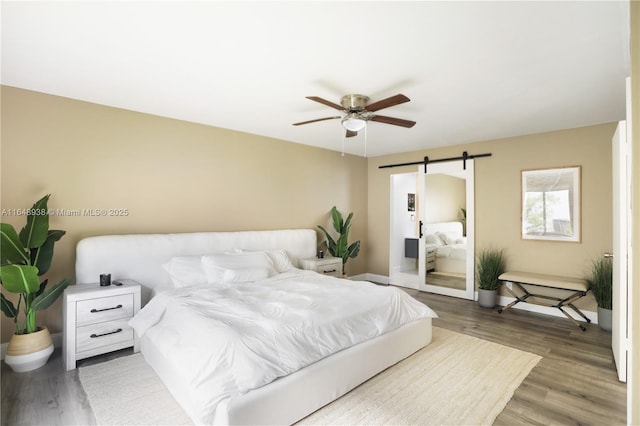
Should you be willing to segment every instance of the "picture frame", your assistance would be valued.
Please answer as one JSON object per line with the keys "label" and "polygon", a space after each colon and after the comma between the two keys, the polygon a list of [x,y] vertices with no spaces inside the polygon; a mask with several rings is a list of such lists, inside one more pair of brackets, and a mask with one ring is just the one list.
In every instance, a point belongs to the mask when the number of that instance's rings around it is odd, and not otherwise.
{"label": "picture frame", "polygon": [[521,197],[521,233],[522,239],[529,240],[561,241],[568,242],[581,242],[581,166],[573,166],[544,169],[530,170],[523,170],[521,177],[522,188]]}
{"label": "picture frame", "polygon": [[415,194],[413,193],[408,193],[408,211],[410,212],[414,212],[415,210]]}

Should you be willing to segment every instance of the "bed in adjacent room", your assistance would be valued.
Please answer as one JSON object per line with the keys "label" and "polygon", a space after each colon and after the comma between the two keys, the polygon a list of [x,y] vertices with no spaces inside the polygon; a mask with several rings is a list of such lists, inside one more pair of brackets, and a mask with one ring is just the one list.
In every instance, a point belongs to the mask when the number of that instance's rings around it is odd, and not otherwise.
{"label": "bed in adjacent room", "polygon": [[298,268],[300,258],[314,257],[317,244],[315,230],[260,231],[107,236],[86,238],[77,245],[76,282],[94,282],[100,273],[111,272],[113,279],[132,279],[142,284],[144,307],[130,323],[138,335],[142,354],[194,422],[198,424],[291,424],[339,397],[374,375],[427,345],[431,340],[431,318],[436,315],[427,307],[397,288],[335,278]]}
{"label": "bed in adjacent room", "polygon": [[456,221],[432,223],[425,225],[425,244],[436,248],[436,255],[434,272],[458,275],[461,274],[466,274],[467,240],[463,233],[463,226],[461,222]]}

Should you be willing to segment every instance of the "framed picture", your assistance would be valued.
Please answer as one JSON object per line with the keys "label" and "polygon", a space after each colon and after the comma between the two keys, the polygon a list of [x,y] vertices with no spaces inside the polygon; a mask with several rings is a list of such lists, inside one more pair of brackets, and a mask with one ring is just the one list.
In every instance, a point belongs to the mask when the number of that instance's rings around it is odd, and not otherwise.
{"label": "framed picture", "polygon": [[409,193],[408,196],[408,211],[412,212],[415,211],[415,194]]}
{"label": "framed picture", "polygon": [[521,203],[522,215],[522,239],[539,240],[581,242],[581,166],[550,169],[530,170],[522,171],[522,199]]}

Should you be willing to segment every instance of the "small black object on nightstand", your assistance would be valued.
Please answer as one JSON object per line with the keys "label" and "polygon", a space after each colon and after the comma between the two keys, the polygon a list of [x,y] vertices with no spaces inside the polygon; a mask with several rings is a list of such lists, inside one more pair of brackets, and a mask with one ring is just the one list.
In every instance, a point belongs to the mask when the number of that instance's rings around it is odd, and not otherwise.
{"label": "small black object on nightstand", "polygon": [[111,283],[111,274],[100,274],[100,286],[109,286]]}

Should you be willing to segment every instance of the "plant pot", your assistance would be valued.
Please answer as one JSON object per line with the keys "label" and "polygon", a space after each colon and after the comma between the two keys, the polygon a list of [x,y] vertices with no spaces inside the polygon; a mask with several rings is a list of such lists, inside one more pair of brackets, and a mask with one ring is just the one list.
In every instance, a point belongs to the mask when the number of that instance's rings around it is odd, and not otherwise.
{"label": "plant pot", "polygon": [[486,308],[494,308],[496,305],[496,300],[497,290],[478,289],[478,302],[479,306]]}
{"label": "plant pot", "polygon": [[53,344],[48,328],[44,327],[33,333],[19,335],[15,333],[10,340],[5,358],[5,363],[11,367],[16,372],[25,372],[34,370],[45,365],[54,350]]}
{"label": "plant pot", "polygon": [[597,309],[598,320],[598,324],[601,329],[607,331],[612,331],[612,310],[599,307]]}

